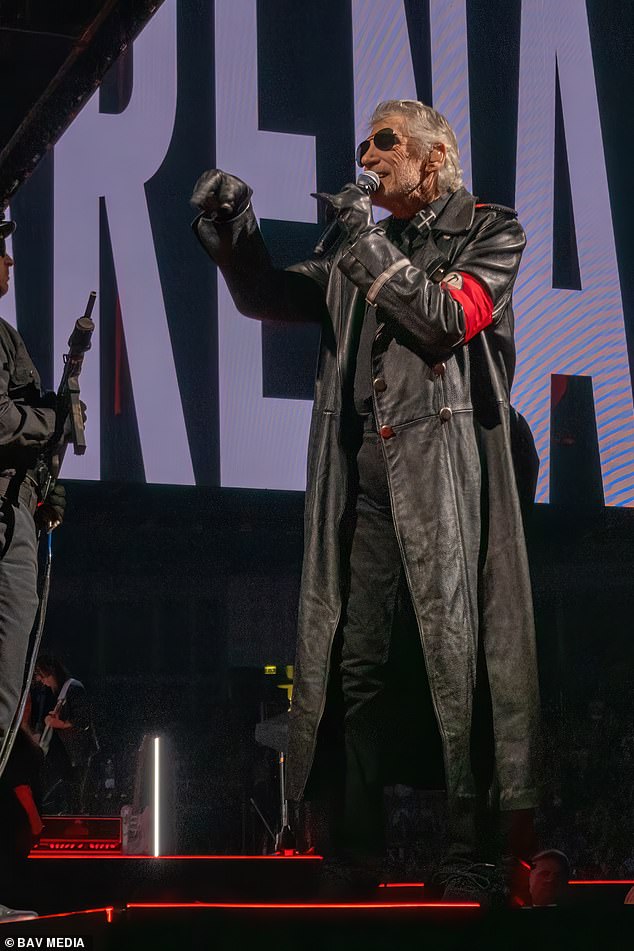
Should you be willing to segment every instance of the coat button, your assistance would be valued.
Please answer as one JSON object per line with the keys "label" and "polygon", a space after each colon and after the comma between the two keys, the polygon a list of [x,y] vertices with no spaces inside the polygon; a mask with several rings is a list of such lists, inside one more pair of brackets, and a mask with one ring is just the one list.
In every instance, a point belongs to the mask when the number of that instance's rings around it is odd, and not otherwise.
{"label": "coat button", "polygon": [[451,419],[452,415],[452,411],[450,407],[442,407],[439,412],[439,416],[442,422],[445,423]]}
{"label": "coat button", "polygon": [[392,427],[388,425],[385,425],[380,427],[379,433],[383,439],[388,439],[394,437],[395,433]]}
{"label": "coat button", "polygon": [[373,380],[373,388],[376,393],[380,393],[384,392],[387,388],[387,383],[382,377],[378,377]]}
{"label": "coat button", "polygon": [[442,378],[445,374],[446,368],[446,364],[443,362],[433,365],[432,370],[435,375]]}

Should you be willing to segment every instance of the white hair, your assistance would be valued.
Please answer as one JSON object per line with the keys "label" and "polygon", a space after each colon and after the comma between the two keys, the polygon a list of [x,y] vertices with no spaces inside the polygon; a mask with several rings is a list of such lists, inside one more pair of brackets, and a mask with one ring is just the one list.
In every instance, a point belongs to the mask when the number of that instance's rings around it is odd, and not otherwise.
{"label": "white hair", "polygon": [[446,160],[438,174],[438,186],[441,193],[446,191],[455,192],[463,183],[457,139],[447,120],[441,113],[419,101],[398,99],[385,101],[378,104],[371,117],[369,124],[373,127],[390,116],[401,116],[405,123],[406,134],[416,140],[424,151],[431,150],[436,144],[443,143],[446,150]]}

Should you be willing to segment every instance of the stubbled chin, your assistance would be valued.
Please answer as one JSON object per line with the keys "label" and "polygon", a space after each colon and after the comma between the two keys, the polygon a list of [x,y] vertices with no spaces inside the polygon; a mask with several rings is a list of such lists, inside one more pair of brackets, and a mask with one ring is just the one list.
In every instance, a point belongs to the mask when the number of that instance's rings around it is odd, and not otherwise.
{"label": "stubbled chin", "polygon": [[373,205],[384,208],[386,207],[385,202],[389,202],[389,192],[386,191],[382,181],[379,187],[376,192],[372,194],[371,199]]}
{"label": "stubbled chin", "polygon": [[395,206],[393,201],[391,201],[389,196],[382,195],[378,195],[375,201],[374,200],[374,205],[383,209],[391,214],[395,214],[396,210]]}

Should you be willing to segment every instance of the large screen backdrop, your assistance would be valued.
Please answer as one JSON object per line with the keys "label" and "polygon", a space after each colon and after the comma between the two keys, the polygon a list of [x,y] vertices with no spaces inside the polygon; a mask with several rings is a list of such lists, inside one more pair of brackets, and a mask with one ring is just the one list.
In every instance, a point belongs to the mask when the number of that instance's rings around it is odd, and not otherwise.
{"label": "large screen backdrop", "polygon": [[[583,450],[576,462],[593,469],[605,504],[634,506],[634,418],[628,345],[632,255],[621,197],[632,122],[619,111],[624,79],[631,76],[627,4],[556,0],[324,0],[319,4],[298,4],[291,0],[166,0],[14,199],[16,296],[5,300],[4,316],[17,321],[49,385],[58,377],[69,331],[91,288],[99,291],[99,330],[81,381],[89,415],[89,450],[83,458],[66,458],[66,477],[302,490],[305,482],[305,460],[319,329],[261,325],[237,314],[221,277],[200,250],[190,228],[189,194],[199,173],[214,165],[237,174],[252,186],[254,207],[274,259],[280,266],[309,255],[320,229],[312,191],[335,191],[355,176],[353,153],[376,103],[385,98],[421,98],[446,114],[458,135],[466,185],[482,199],[515,206],[529,238],[515,292],[518,361],[512,401],[531,423],[541,459],[538,501],[551,499],[553,453],[579,439]],[[566,423],[552,436],[558,405],[572,398]]]}

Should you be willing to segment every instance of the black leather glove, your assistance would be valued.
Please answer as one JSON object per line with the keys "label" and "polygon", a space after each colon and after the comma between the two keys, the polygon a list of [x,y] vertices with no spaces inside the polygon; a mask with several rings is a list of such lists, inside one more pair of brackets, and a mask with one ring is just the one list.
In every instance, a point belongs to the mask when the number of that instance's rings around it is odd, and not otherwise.
{"label": "black leather glove", "polygon": [[252,194],[252,189],[240,179],[219,169],[212,169],[202,174],[196,184],[190,201],[201,210],[205,216],[221,221],[234,218],[247,208]]}
{"label": "black leather glove", "polygon": [[344,228],[350,241],[355,239],[363,231],[373,226],[372,206],[370,198],[365,191],[352,183],[347,185],[338,193],[334,195],[323,193],[314,193],[314,197],[326,202],[332,207],[338,220]]}
{"label": "black leather glove", "polygon": [[46,500],[37,507],[35,514],[35,520],[38,527],[47,532],[53,530],[59,526],[63,521],[66,505],[66,493],[64,485],[56,483],[50,492]]}

